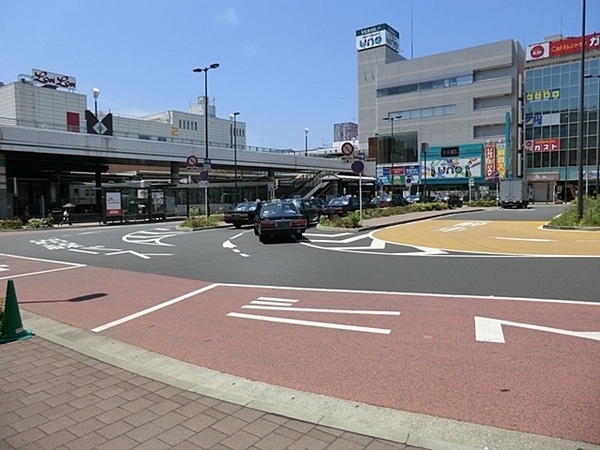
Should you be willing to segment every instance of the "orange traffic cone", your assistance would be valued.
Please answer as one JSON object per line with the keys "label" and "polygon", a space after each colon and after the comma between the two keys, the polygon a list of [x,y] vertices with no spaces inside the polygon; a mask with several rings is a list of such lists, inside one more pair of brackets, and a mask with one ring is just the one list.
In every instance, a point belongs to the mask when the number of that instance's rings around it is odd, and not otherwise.
{"label": "orange traffic cone", "polygon": [[23,329],[23,327],[14,286],[13,280],[8,280],[7,291],[5,303],[4,317],[0,327],[0,344],[18,340],[28,339],[33,335],[32,331]]}

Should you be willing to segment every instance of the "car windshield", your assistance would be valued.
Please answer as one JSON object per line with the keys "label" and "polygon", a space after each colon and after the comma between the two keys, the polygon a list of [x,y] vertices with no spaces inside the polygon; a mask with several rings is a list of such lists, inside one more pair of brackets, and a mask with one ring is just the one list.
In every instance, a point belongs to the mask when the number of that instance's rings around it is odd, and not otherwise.
{"label": "car windshield", "polygon": [[277,203],[271,203],[264,206],[263,207],[260,214],[264,217],[269,217],[287,215],[296,215],[300,213],[294,204],[290,202],[279,202]]}
{"label": "car windshield", "polygon": [[244,202],[239,204],[235,207],[233,211],[252,211],[256,210],[256,202]]}
{"label": "car windshield", "polygon": [[342,197],[339,197],[331,199],[328,205],[333,206],[337,206],[348,205],[350,200],[348,199],[350,198]]}
{"label": "car windshield", "polygon": [[301,208],[302,206],[302,200],[300,199],[293,199],[289,201],[294,204],[296,207]]}
{"label": "car windshield", "polygon": [[411,195],[405,198],[410,201],[413,200],[417,200],[421,197],[418,195]]}

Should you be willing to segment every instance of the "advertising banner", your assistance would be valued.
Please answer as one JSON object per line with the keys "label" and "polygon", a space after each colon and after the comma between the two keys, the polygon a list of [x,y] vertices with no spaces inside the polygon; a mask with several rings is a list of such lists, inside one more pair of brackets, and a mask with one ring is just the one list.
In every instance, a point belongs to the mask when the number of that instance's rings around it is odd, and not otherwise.
{"label": "advertising banner", "polygon": [[545,139],[529,140],[525,141],[525,150],[531,152],[545,152],[556,151],[560,150],[560,138],[547,138]]}
{"label": "advertising banner", "polygon": [[361,29],[356,31],[356,49],[359,51],[377,47],[385,44],[397,52],[399,51],[399,34],[395,29],[384,23],[370,27]]}
{"label": "advertising banner", "polygon": [[484,176],[486,179],[490,179],[494,178],[494,173],[496,170],[496,160],[495,145],[492,141],[485,144],[484,148],[485,168]]}
{"label": "advertising banner", "polygon": [[505,142],[498,142],[496,145],[496,167],[499,174],[499,178],[502,179],[506,177],[506,146]]}
{"label": "advertising banner", "polygon": [[121,192],[106,192],[106,217],[116,216],[120,216],[122,214],[121,199]]}
{"label": "advertising banner", "polygon": [[425,171],[427,171],[427,180],[443,180],[456,179],[467,180],[472,177],[477,178],[482,176],[482,166],[480,157],[472,157],[470,158],[456,158],[428,160],[427,163],[428,167],[423,167],[423,179],[425,176]]}
{"label": "advertising banner", "polygon": [[[581,37],[569,37],[569,38],[529,45],[526,54],[526,60],[529,61],[552,57],[556,57],[568,54],[577,53],[581,53]],[[586,51],[600,49],[600,33],[594,33],[585,36],[585,47]]]}

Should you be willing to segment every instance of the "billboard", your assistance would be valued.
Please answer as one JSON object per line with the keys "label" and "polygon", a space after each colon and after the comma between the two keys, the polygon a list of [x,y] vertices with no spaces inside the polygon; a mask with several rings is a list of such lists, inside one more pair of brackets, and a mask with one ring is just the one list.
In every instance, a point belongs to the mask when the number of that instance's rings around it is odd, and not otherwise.
{"label": "billboard", "polygon": [[469,158],[454,158],[427,160],[427,167],[422,166],[423,178],[425,178],[425,172],[427,172],[427,180],[439,180],[460,179],[467,180],[472,177],[477,178],[482,176],[481,157],[471,157]]}
{"label": "billboard", "polygon": [[399,42],[400,36],[398,32],[387,24],[381,24],[361,29],[356,31],[356,49],[359,51],[386,45],[396,52],[399,52]]}
{"label": "billboard", "polygon": [[358,139],[358,124],[349,122],[334,124],[334,142],[351,141],[354,139]]}
{"label": "billboard", "polygon": [[76,78],[66,75],[57,74],[50,72],[36,69],[32,69],[32,80],[43,85],[60,87],[72,90],[76,90]]}
{"label": "billboard", "polygon": [[[526,60],[529,61],[537,60],[550,57],[557,57],[569,54],[581,52],[582,41],[581,37],[571,37],[567,38],[529,45],[526,54]],[[585,51],[596,50],[600,50],[600,33],[594,33],[585,36]]]}

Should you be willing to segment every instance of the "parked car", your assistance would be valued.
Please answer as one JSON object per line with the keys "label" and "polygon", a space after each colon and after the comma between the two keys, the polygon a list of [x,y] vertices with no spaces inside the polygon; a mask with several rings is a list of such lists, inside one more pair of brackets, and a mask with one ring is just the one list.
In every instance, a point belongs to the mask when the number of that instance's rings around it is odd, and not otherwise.
{"label": "parked car", "polygon": [[260,212],[256,215],[254,223],[254,232],[259,238],[259,242],[264,242],[269,237],[294,235],[296,238],[300,238],[307,228],[307,221],[305,217],[291,201],[277,201],[279,202],[266,203],[260,208]]}
{"label": "parked car", "polygon": [[[350,212],[359,211],[360,209],[360,201],[359,197],[351,196],[346,196],[344,197],[336,197],[330,200],[324,209],[325,214],[329,217],[334,216],[332,215],[345,216]],[[365,209],[370,206],[368,201],[363,199],[362,205],[363,209]]]}
{"label": "parked car", "polygon": [[406,201],[409,203],[427,203],[432,201],[432,199],[424,195],[420,194],[416,194],[414,195],[410,195],[406,197]]}
{"label": "parked car", "polygon": [[462,207],[464,203],[462,198],[459,196],[455,194],[440,194],[436,196],[435,201],[438,202],[442,202],[447,204],[448,208],[461,207]]}
{"label": "parked car", "polygon": [[243,225],[248,224],[253,224],[255,217],[257,213],[260,209],[262,203],[257,201],[247,201],[239,204],[230,212],[224,213],[224,219],[223,219],[225,223],[233,224],[235,228],[239,228]]}
{"label": "parked car", "polygon": [[383,194],[376,197],[371,200],[371,205],[375,207],[383,207],[400,206],[404,206],[408,205],[408,201],[400,194]]}
{"label": "parked car", "polygon": [[308,223],[314,223],[318,222],[321,215],[321,210],[315,203],[313,199],[292,198],[288,200],[294,203],[299,210],[305,217]]}

